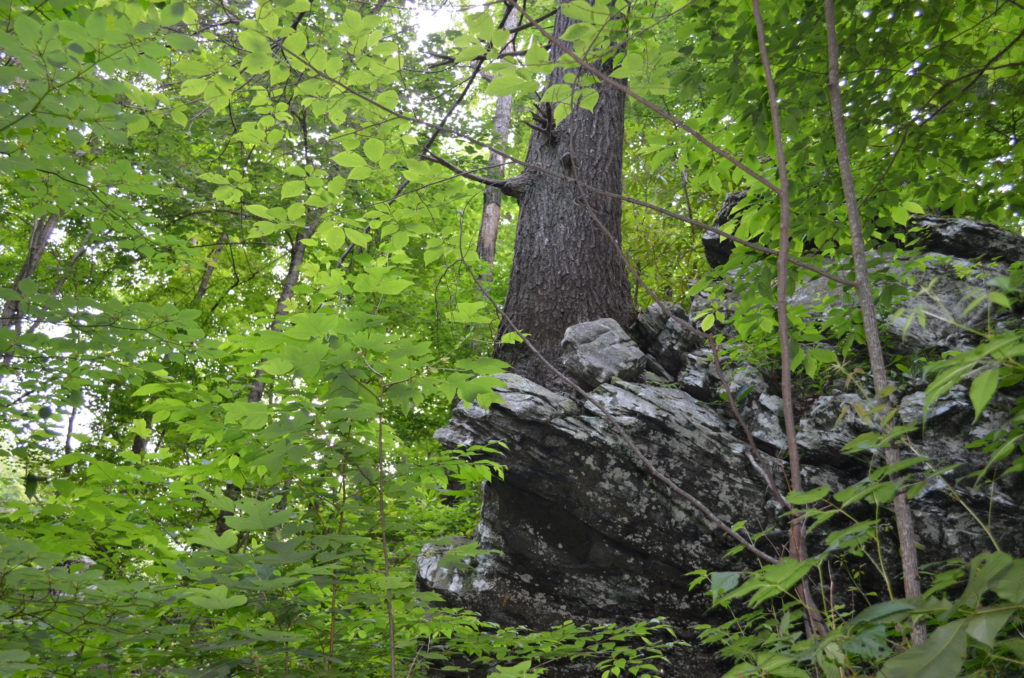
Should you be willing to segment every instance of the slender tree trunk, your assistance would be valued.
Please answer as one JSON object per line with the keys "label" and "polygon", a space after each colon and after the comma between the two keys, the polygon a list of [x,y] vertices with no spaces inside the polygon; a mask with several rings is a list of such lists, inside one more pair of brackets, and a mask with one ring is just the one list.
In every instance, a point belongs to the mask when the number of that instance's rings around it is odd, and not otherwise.
{"label": "slender tree trunk", "polygon": [[[23,266],[15,278],[11,287],[15,292],[19,291],[21,282],[34,276],[59,217],[56,213],[34,219],[29,242],[28,250]],[[20,301],[16,299],[8,299],[4,304],[2,314],[0,314],[0,328],[5,329],[14,328],[19,335],[21,330],[21,312]]]}
{"label": "slender tree trunk", "polygon": [[217,259],[226,244],[228,236],[225,231],[219,238],[213,250],[207,259],[207,264],[196,292],[192,300],[189,305],[194,308],[203,298],[207,291],[217,264]]}
{"label": "slender tree trunk", "polygon": [[[609,316],[625,326],[634,318],[625,265],[620,254],[621,206],[618,200],[584,190],[585,185],[615,194],[621,194],[625,94],[604,81],[593,86],[600,96],[592,112],[578,107],[556,126],[548,104],[540,107],[526,158],[529,169],[514,181],[520,207],[514,255],[504,319],[498,332],[503,334],[517,327],[529,334],[532,344],[549,360],[557,359],[565,328],[580,322]],[[512,364],[516,372],[547,385],[561,385],[537,357],[521,344],[498,344],[497,356]],[[559,37],[572,22],[559,11],[555,19],[555,35]],[[567,70],[558,67],[550,76],[548,86],[564,83]],[[558,40],[552,43],[550,55],[553,62],[563,53]],[[611,61],[592,65],[609,74]]]}
{"label": "slender tree trunk", "polygon": [[[320,214],[309,214],[307,224],[303,230],[298,234],[292,246],[289,267],[278,296],[274,315],[269,328],[272,331],[279,332],[281,319],[285,315],[287,302],[293,296],[294,287],[298,280],[300,267],[304,259],[305,247],[304,240],[313,236],[319,226]],[[262,369],[257,369],[252,381],[248,398],[248,402],[258,402],[262,400],[266,385],[261,378],[263,374]]]}
{"label": "slender tree trunk", "polygon": [[[477,248],[478,256],[489,265],[486,274],[490,278],[490,269],[494,262],[497,238],[500,221],[502,192],[497,186],[486,186],[484,194],[484,203]],[[508,146],[508,139],[511,125],[512,95],[506,95],[497,98],[494,120],[495,143],[498,148],[503,149]],[[492,149],[489,159],[490,173],[494,179],[503,179],[505,175],[505,159]],[[519,23],[519,12],[514,8],[509,10],[503,25],[507,31],[513,28]],[[515,39],[510,39],[503,49],[502,55],[512,50]]]}
{"label": "slender tree trunk", "polygon": [[[890,387],[876,316],[852,168],[847,143],[840,84],[839,59],[834,0],[825,0],[824,4],[828,49],[828,88],[839,169],[850,226],[856,285],[876,399],[888,398]],[[893,503],[900,553],[905,598],[916,598],[921,595],[920,574],[917,556],[917,542],[914,520],[905,488],[894,478],[899,488]],[[890,445],[884,450],[885,464],[892,466],[900,460],[900,452]],[[925,626],[918,624],[912,630],[912,642],[918,646],[926,640]]]}
{"label": "slender tree trunk", "polygon": [[[796,427],[793,407],[792,366],[788,313],[788,276],[790,241],[791,208],[787,161],[776,87],[767,47],[767,40],[759,0],[751,0],[758,40],[759,52],[766,81],[777,166],[780,204],[779,253],[777,260],[777,296],[776,307],[779,330],[781,385],[783,403],[783,417],[790,471],[790,491],[801,491],[801,460],[796,441]],[[813,596],[808,578],[804,578],[796,587],[796,592],[806,611],[806,627],[809,635],[827,636],[827,629]],[[790,521],[789,555],[797,561],[807,560],[806,519],[802,512],[794,511]]]}

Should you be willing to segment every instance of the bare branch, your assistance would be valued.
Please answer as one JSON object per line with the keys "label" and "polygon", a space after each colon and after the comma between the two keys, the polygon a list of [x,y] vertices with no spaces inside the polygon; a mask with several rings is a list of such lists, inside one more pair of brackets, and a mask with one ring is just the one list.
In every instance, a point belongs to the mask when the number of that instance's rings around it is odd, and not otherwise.
{"label": "bare branch", "polygon": [[507,179],[499,179],[483,176],[466,170],[462,170],[449,161],[433,153],[428,153],[423,158],[440,165],[456,173],[457,176],[461,176],[482,184],[495,187],[505,194],[517,198],[522,197],[525,182],[525,178],[521,175]]}

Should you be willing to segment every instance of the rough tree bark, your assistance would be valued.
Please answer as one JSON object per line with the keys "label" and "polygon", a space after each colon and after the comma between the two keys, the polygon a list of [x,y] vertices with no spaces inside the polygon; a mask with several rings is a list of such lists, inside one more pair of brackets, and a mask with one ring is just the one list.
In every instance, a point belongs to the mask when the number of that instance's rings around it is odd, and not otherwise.
{"label": "rough tree bark", "polygon": [[[593,86],[600,96],[592,112],[578,107],[556,126],[547,103],[539,108],[527,155],[527,170],[505,189],[517,197],[520,205],[514,255],[505,312],[498,336],[517,329],[529,334],[532,344],[549,360],[556,358],[565,329],[570,325],[607,316],[626,326],[634,317],[625,265],[619,251],[621,227],[621,206],[618,200],[585,190],[588,186],[615,194],[621,194],[625,94],[603,81]],[[496,355],[513,365],[514,371],[542,384],[564,388],[538,357],[521,344],[499,344]],[[565,82],[567,72],[583,77],[579,69],[555,69],[549,78],[548,87]],[[556,15],[554,36],[560,36],[572,22],[559,11]],[[549,54],[552,62],[563,54],[560,40],[554,40]],[[608,74],[612,68],[610,60],[593,66]]]}

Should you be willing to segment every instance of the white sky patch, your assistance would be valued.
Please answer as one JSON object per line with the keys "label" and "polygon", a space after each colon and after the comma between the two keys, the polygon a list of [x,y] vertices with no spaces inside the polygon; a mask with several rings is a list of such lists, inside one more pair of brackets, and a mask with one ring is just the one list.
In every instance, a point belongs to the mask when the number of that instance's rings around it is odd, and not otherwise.
{"label": "white sky patch", "polygon": [[419,47],[430,34],[441,32],[455,27],[458,17],[464,10],[454,3],[446,2],[437,5],[425,6],[416,6],[413,11],[413,19],[417,35],[414,47]]}

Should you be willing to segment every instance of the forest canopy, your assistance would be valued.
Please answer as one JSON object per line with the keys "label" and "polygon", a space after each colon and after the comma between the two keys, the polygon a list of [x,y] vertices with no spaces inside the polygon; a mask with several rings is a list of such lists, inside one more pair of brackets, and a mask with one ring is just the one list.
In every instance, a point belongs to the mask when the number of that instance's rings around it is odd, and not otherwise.
{"label": "forest canopy", "polygon": [[[499,632],[471,611],[442,607],[438,595],[416,590],[415,561],[425,543],[473,533],[480,482],[501,478],[501,449],[445,451],[431,437],[456,402],[500,403],[503,347],[523,341],[505,319],[531,301],[507,299],[518,215],[515,180],[534,167],[530,136],[555,133],[617,91],[623,99],[621,181],[613,200],[625,303],[635,308],[717,293],[700,241],[729,195],[743,215],[722,234],[737,242],[729,265],[781,255],[791,283],[841,269],[861,244],[870,252],[911,248],[918,214],[966,216],[1021,232],[1024,195],[1018,138],[1024,119],[1024,12],[1017,0],[840,2],[834,17],[844,139],[838,147],[825,12],[819,1],[680,0],[487,2],[76,0],[8,1],[0,9],[0,302],[0,673],[7,675],[418,675],[463,656],[494,663],[504,675],[532,675],[551,657],[600,656],[623,637],[570,625],[549,633]],[[711,304],[702,331],[733,325],[741,351],[809,381],[868,342],[857,311],[830,320],[846,354],[814,353],[819,328],[799,311],[775,315],[777,274],[768,271],[750,283],[734,315]],[[1019,349],[978,387],[980,406],[1022,377]],[[491,242],[482,244],[485,184],[504,187]],[[847,179],[855,186],[861,234],[851,236]],[[922,364],[888,367],[935,374]],[[1003,456],[1020,456],[1020,436]],[[448,27],[429,33],[436,14]]]}

